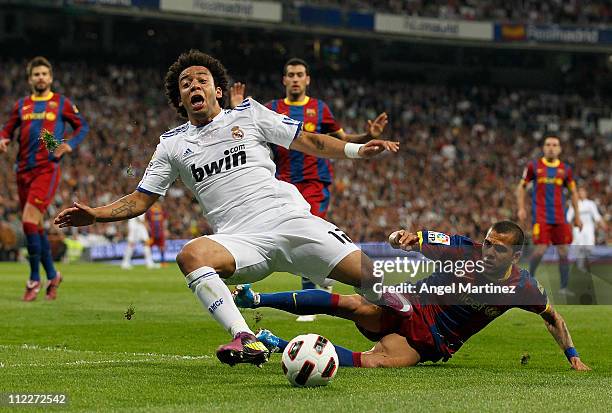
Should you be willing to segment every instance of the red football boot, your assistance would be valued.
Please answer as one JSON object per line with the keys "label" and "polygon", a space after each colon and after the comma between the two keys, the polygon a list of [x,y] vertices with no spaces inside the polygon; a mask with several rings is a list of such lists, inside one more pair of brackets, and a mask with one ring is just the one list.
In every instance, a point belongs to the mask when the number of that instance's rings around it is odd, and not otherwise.
{"label": "red football boot", "polygon": [[36,281],[28,280],[27,284],[26,285],[26,290],[23,297],[23,301],[30,302],[35,300],[40,290],[40,281]]}
{"label": "red football boot", "polygon": [[57,296],[57,290],[59,286],[62,281],[62,277],[60,272],[58,270],[56,277],[49,281],[47,285],[46,292],[46,299],[49,300],[55,300]]}

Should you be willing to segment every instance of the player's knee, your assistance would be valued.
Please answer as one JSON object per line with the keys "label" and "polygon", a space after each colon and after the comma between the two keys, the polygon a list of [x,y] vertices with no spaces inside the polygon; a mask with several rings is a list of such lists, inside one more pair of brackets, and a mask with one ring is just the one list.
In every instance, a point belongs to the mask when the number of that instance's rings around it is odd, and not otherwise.
{"label": "player's knee", "polygon": [[206,254],[196,248],[192,245],[188,243],[181,249],[177,255],[176,260],[177,263],[182,272],[186,275],[198,268],[202,266],[206,265]]}
{"label": "player's knee", "polygon": [[186,244],[177,255],[176,261],[183,274],[186,275],[201,267],[210,267],[223,278],[231,276],[235,271],[235,263],[233,257],[227,253],[214,247],[214,245],[204,240],[196,240]]}
{"label": "player's knee", "polygon": [[361,296],[357,295],[341,295],[339,299],[338,306],[339,307],[346,311],[354,313],[358,311],[363,304],[364,300]]}

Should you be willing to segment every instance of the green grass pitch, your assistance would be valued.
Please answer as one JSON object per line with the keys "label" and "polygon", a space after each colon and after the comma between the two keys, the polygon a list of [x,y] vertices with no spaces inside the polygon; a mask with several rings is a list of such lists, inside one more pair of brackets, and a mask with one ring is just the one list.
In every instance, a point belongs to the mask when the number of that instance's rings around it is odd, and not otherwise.
{"label": "green grass pitch", "polygon": [[[585,362],[593,368],[592,372],[582,373],[569,370],[569,365],[539,317],[517,310],[507,313],[473,338],[447,363],[429,364],[407,369],[340,369],[334,382],[328,387],[313,389],[292,388],[282,375],[279,355],[275,355],[261,370],[247,364],[231,368],[218,362],[214,354],[216,347],[230,339],[203,309],[187,288],[175,265],[153,272],[137,266],[133,271],[122,271],[116,266],[101,264],[60,265],[65,278],[57,302],[45,302],[43,292],[35,303],[20,302],[26,276],[27,264],[0,264],[0,393],[67,393],[70,405],[57,411],[108,411],[177,412],[210,411],[226,412],[247,411],[361,412],[366,411],[607,411],[612,405],[612,306],[557,306],[569,325],[575,343]],[[309,332],[324,334],[333,342],[357,351],[369,349],[372,344],[362,337],[350,322],[323,316],[314,323],[296,323],[292,315],[273,310],[260,310],[261,320],[255,324],[255,311],[247,310],[243,313],[252,326],[268,328],[286,338]],[[298,289],[298,277],[277,273],[255,286],[262,291]],[[131,304],[136,311],[129,321],[123,315]],[[519,360],[524,353],[530,354],[530,361],[524,366]],[[542,267],[541,272],[555,274],[555,267]],[[13,411],[18,409],[4,405],[0,410]],[[349,292],[349,288],[341,286],[336,291]]]}

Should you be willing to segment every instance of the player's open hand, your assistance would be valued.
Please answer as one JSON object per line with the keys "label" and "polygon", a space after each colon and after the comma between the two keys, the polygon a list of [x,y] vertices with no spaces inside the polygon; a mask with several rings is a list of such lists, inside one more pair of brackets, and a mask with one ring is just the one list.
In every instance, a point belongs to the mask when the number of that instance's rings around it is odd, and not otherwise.
{"label": "player's open hand", "polygon": [[54,220],[54,224],[59,226],[60,228],[71,227],[87,226],[95,223],[96,217],[91,207],[75,202],[74,201],[73,207],[63,210]]}
{"label": "player's open hand", "polygon": [[54,150],[53,155],[56,159],[60,159],[65,153],[71,153],[72,151],[72,147],[66,143],[62,143]]}
{"label": "player's open hand", "polygon": [[368,142],[359,149],[359,156],[363,158],[370,158],[376,156],[386,150],[396,154],[399,150],[399,142],[395,142],[375,139]]}
{"label": "player's open hand", "polygon": [[579,357],[574,357],[570,358],[571,368],[577,371],[591,371],[591,368],[584,364]]}
{"label": "player's open hand", "polygon": [[389,244],[394,248],[398,249],[402,249],[408,251],[414,250],[418,246],[419,242],[419,238],[417,234],[409,232],[405,230],[400,230],[392,233],[389,237]]}
{"label": "player's open hand", "polygon": [[8,148],[9,139],[0,139],[0,153],[4,153],[7,152]]}
{"label": "player's open hand", "polygon": [[230,88],[230,102],[231,108],[235,108],[238,105],[244,100],[245,96],[246,85],[239,82],[235,82]]}
{"label": "player's open hand", "polygon": [[374,139],[378,139],[382,134],[388,122],[388,115],[384,112],[379,114],[374,121],[368,120],[367,128],[366,133],[367,131],[368,136]]}

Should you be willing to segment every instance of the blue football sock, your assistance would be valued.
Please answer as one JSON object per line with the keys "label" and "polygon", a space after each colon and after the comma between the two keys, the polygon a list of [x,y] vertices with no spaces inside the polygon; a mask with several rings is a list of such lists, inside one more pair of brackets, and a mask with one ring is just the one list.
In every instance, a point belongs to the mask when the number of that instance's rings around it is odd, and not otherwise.
{"label": "blue football sock", "polygon": [[361,358],[361,353],[356,353],[350,350],[343,347],[337,346],[339,345],[334,345],[339,360],[340,366],[349,367],[360,367],[361,365],[360,356]]}
{"label": "blue football sock", "polygon": [[531,276],[535,278],[536,274],[536,270],[539,265],[541,260],[542,260],[542,256],[533,256],[530,261],[529,267],[529,271],[531,275]]}
{"label": "blue football sock", "polygon": [[41,248],[40,237],[37,231],[33,233],[26,234],[27,246],[28,254],[28,258],[30,266],[30,280],[35,281],[40,281],[39,267],[40,261]]}
{"label": "blue football sock", "polygon": [[307,278],[303,277],[301,278],[302,282],[302,288],[303,290],[312,289],[316,289],[316,285],[311,281]]}
{"label": "blue football sock", "polygon": [[41,257],[40,259],[43,266],[47,275],[47,279],[50,280],[54,279],[56,277],[57,273],[53,263],[50,245],[47,236],[45,232],[39,233],[41,249]]}
{"label": "blue football sock", "polygon": [[270,307],[289,312],[297,315],[326,314],[330,314],[330,310],[333,308],[332,301],[333,294],[327,292],[322,290],[311,289],[291,292],[267,293],[260,293],[260,303],[255,307]]}
{"label": "blue football sock", "polygon": [[569,277],[569,261],[568,263],[567,258],[565,259],[560,259],[559,261],[560,283],[560,287],[562,288],[566,288],[568,287]]}

